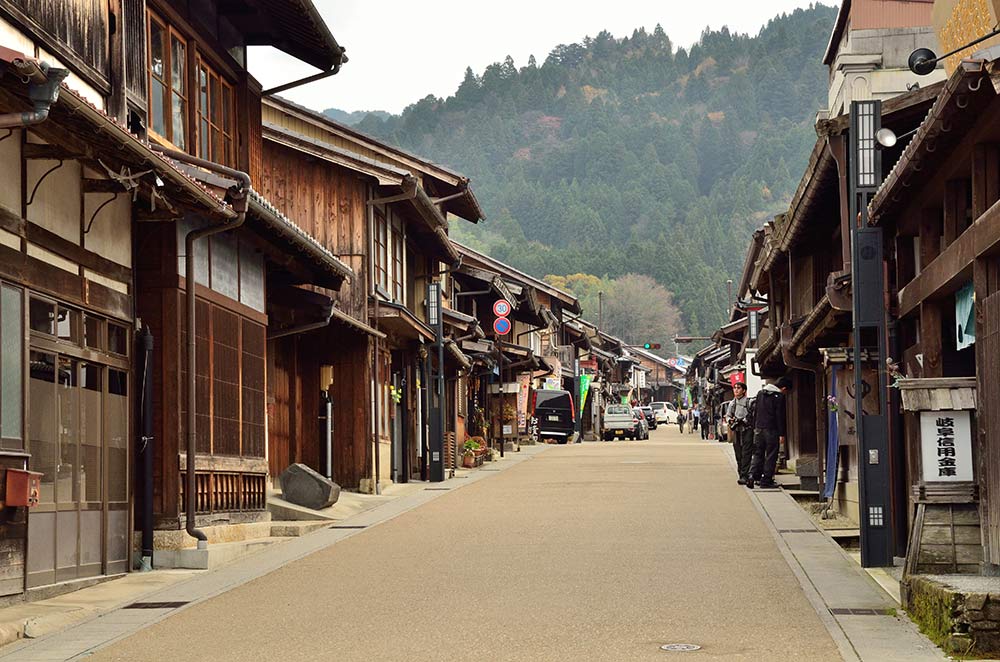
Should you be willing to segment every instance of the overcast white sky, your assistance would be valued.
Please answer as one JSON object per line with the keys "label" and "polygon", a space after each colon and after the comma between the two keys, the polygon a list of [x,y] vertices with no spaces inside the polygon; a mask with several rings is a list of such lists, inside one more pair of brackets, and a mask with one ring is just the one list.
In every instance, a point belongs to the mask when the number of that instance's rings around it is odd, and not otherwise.
{"label": "overcast white sky", "polygon": [[[288,98],[320,111],[333,106],[345,110],[387,110],[395,113],[430,93],[443,98],[454,92],[468,65],[479,75],[487,65],[511,55],[519,68],[534,54],[540,64],[556,44],[577,42],[606,28],[617,37],[630,35],[635,28],[645,26],[650,32],[659,22],[677,46],[693,45],[706,26],[756,34],[762,25],[777,14],[810,5],[809,0],[702,0],[693,3],[674,0],[468,0],[461,2],[396,0],[313,0],[340,44],[346,47],[350,60],[337,76],[284,93]],[[269,48],[253,48],[249,56],[250,71],[268,88],[316,72],[312,68]],[[824,0],[823,4],[836,4],[838,0]]]}

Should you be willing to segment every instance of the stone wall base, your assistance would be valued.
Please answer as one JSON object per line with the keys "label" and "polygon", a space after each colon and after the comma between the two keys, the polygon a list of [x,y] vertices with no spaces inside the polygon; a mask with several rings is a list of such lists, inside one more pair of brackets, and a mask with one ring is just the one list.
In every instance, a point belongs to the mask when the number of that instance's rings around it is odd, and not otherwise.
{"label": "stone wall base", "polygon": [[[980,588],[960,589],[946,583],[948,577],[912,575],[904,581],[904,608],[921,630],[926,635],[946,652],[965,656],[990,657],[1000,654],[1000,586],[995,581],[980,587],[990,592],[978,592]],[[980,578],[962,577],[973,583]]]}

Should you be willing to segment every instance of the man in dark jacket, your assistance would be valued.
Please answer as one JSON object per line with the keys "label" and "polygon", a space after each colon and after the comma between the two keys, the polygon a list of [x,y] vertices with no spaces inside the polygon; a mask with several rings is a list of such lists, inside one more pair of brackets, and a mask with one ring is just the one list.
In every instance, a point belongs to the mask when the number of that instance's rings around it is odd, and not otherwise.
{"label": "man in dark jacket", "polygon": [[783,376],[775,382],[767,384],[758,394],[756,398],[754,441],[754,449],[747,486],[752,489],[756,483],[761,488],[775,487],[774,477],[780,444],[785,443],[786,425],[786,411],[785,396],[792,385],[791,380]]}

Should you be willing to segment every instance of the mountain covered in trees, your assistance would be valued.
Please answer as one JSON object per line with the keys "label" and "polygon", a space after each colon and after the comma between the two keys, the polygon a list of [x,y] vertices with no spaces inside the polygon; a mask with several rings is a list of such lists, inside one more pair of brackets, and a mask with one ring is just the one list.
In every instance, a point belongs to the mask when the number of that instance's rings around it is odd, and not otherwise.
{"label": "mountain covered in trees", "polygon": [[[830,6],[816,5],[771,19],[756,36],[707,30],[691,49],[674,47],[663,26],[619,39],[605,31],[580,43],[557,46],[540,62],[533,56],[521,67],[509,57],[478,75],[470,69],[454,94],[446,99],[429,96],[406,108],[400,116],[367,116],[357,128],[469,175],[490,219],[479,225],[453,223],[454,237],[538,277],[582,274],[614,279],[629,273],[649,275],[671,292],[687,333],[706,334],[722,322],[727,308],[727,279],[738,279],[750,234],[772,215],[786,209],[816,138],[813,126],[816,111],[825,105],[827,75],[821,60],[837,12]],[[597,310],[585,310],[588,317],[596,320]]]}

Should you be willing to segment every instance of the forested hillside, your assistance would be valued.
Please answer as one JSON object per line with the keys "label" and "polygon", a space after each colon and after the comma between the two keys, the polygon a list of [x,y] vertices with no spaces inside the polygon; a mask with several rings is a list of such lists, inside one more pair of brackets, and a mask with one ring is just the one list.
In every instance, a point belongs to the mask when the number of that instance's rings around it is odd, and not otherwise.
{"label": "forested hillside", "polygon": [[738,278],[750,233],[767,218],[786,207],[816,138],[812,126],[816,111],[825,104],[826,72],[820,61],[835,18],[834,8],[818,5],[770,20],[757,37],[709,30],[692,49],[675,48],[662,27],[618,39],[605,31],[578,44],[559,45],[540,63],[533,57],[521,67],[510,59],[490,66],[479,77],[470,69],[454,95],[444,100],[430,96],[408,107],[400,116],[367,117],[356,127],[469,175],[490,219],[477,227],[455,222],[454,236],[536,276],[584,273],[613,278],[628,273],[648,274],[673,293],[687,332],[700,335],[719,325],[726,310],[727,278]]}

